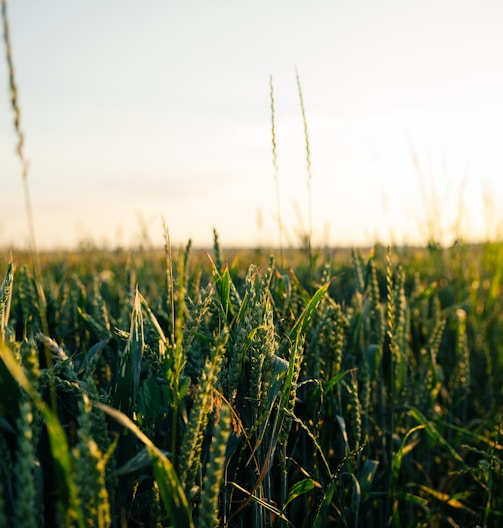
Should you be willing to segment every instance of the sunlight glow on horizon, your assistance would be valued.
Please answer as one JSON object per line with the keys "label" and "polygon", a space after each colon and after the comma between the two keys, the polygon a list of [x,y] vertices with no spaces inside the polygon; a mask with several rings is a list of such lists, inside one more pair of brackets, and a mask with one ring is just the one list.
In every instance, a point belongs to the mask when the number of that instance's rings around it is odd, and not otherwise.
{"label": "sunlight glow on horizon", "polygon": [[[166,220],[174,243],[185,244],[190,237],[196,246],[211,247],[214,227],[223,246],[277,246],[279,242],[271,147],[269,75],[273,76],[281,209],[286,241],[297,246],[308,222],[305,141],[295,78],[295,66],[300,74],[307,117],[312,165],[313,245],[425,244],[432,235],[451,245],[458,236],[470,242],[503,236],[503,217],[496,206],[503,197],[503,162],[499,155],[503,126],[503,69],[501,65],[503,4],[490,0],[476,4],[444,0],[405,5],[397,0],[342,2],[257,2],[253,9],[222,0],[210,8],[201,2],[194,6],[156,1],[140,12],[134,3],[114,1],[75,6],[54,0],[42,6],[31,0],[24,5],[8,4],[25,145],[38,244],[41,248],[72,247],[85,241],[112,247],[138,244],[146,228],[151,244],[162,246],[162,217]],[[0,155],[3,178],[0,205],[0,247],[27,247],[27,233],[19,163],[14,154],[15,139],[6,81],[0,91],[0,139]],[[0,78],[6,78],[5,64],[0,60]]]}

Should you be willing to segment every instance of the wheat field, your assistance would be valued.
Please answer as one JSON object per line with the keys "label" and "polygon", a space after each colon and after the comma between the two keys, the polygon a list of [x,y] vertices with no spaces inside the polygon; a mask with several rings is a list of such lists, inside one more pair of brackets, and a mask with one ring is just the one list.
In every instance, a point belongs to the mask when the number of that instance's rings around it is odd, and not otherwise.
{"label": "wheat field", "polygon": [[502,410],[503,364],[503,243],[469,245],[459,241],[447,248],[431,240],[426,248],[391,247],[354,250],[320,249],[312,246],[311,159],[307,120],[300,80],[296,74],[306,146],[308,225],[299,249],[285,248],[278,180],[273,83],[270,79],[272,149],[280,248],[224,252],[215,230],[212,251],[193,250],[191,243],[173,250],[166,227],[164,250],[101,251],[95,248],[42,254],[37,248],[5,0],[2,0],[2,16],[17,153],[20,159],[31,251],[0,250],[0,527],[180,527],[184,528],[339,527],[497,527],[503,524]]}
{"label": "wheat field", "polygon": [[37,285],[29,265],[4,264],[5,276],[0,292],[1,336],[1,433],[0,526],[375,526],[499,526],[503,512],[501,462],[502,311],[500,298],[502,245],[415,251],[375,249],[364,257],[360,251],[316,255],[308,262],[304,252],[289,253],[287,268],[252,253],[236,255],[229,263],[216,239],[212,256],[192,252],[190,245],[173,253],[167,245],[165,253],[46,255],[42,260],[43,273]]}

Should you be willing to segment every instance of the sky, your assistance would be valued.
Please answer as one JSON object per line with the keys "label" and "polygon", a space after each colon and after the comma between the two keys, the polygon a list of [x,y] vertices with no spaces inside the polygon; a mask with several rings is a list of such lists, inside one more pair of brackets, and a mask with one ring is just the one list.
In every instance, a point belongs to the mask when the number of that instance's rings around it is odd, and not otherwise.
{"label": "sky", "polygon": [[[89,244],[110,248],[163,243],[163,221],[167,224],[173,243],[210,247],[215,227],[223,246],[279,246],[282,223],[282,244],[297,246],[310,230],[313,246],[366,246],[374,244],[425,244],[430,238],[450,245],[457,237],[468,241],[499,237],[502,232],[503,164],[503,2],[494,0],[463,1],[433,0],[270,0],[240,1],[152,0],[142,3],[125,0],[70,2],[62,0],[11,0],[8,5],[11,41],[29,172],[28,177],[38,247],[45,249],[72,248]],[[8,73],[5,58],[0,63],[0,247],[27,247],[28,233],[20,163],[15,153],[16,139],[8,89]],[[274,121],[278,172],[276,179],[272,153],[270,77],[274,92]],[[307,170],[305,133],[296,76],[300,79],[308,134],[311,172]]]}

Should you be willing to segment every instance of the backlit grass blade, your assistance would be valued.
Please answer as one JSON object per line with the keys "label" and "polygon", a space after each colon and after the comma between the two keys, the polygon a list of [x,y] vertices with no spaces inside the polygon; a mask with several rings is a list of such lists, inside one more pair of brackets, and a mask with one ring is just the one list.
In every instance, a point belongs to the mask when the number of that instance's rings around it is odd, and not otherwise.
{"label": "backlit grass blade", "polygon": [[416,431],[424,429],[426,426],[422,424],[412,428],[408,431],[403,439],[399,449],[395,455],[392,462],[392,471],[391,475],[392,485],[398,481],[399,473],[403,458],[404,454],[405,455],[413,449],[417,444],[406,444],[411,435],[413,435]]}
{"label": "backlit grass blade", "polygon": [[260,498],[257,496],[252,494],[248,491],[235,482],[229,482],[228,484],[234,487],[246,495],[248,499],[258,504],[264,509],[272,513],[273,517],[277,517],[288,524],[286,525],[293,528],[293,526],[278,508],[273,505],[268,501]]}
{"label": "backlit grass blade", "polygon": [[302,360],[302,342],[306,330],[318,306],[326,292],[329,284],[327,283],[318,289],[304,309],[292,328],[289,335],[291,346],[288,368],[283,385],[281,393],[281,401],[280,408],[282,416],[280,423],[281,432],[279,438],[279,443],[284,444],[289,433],[292,418],[288,413],[293,411],[296,395],[296,385],[300,373]]}
{"label": "backlit grass blade", "polygon": [[310,478],[305,478],[295,483],[290,489],[285,503],[283,506],[283,512],[286,508],[294,499],[311,491],[315,488],[319,488],[321,485]]}
{"label": "backlit grass blade", "polygon": [[320,302],[328,290],[329,283],[322,286],[317,290],[308,303],[297,320],[289,333],[291,341],[295,342],[300,335],[304,334]]}
{"label": "backlit grass blade", "polygon": [[137,401],[144,346],[143,319],[141,303],[138,291],[137,289],[133,306],[129,336],[124,350],[122,354],[121,360],[114,393],[114,405],[122,411],[131,416],[136,402]]}
{"label": "backlit grass blade", "polygon": [[375,476],[377,472],[379,465],[379,461],[370,459],[366,460],[360,473],[358,477],[362,499],[364,502],[370,490]]}
{"label": "backlit grass blade", "polygon": [[416,408],[413,408],[408,411],[410,415],[414,417],[417,421],[425,427],[425,430],[432,440],[440,445],[445,448],[456,461],[464,464],[463,458],[455,450],[445,439],[441,434],[436,427],[431,421],[427,420],[425,416]]}
{"label": "backlit grass blade", "polygon": [[465,510],[470,513],[475,514],[471,509],[461,502],[461,499],[464,499],[470,496],[470,492],[467,492],[460,494],[452,496],[446,493],[443,493],[428,486],[420,485],[419,488],[440,502],[444,502],[453,508]]}
{"label": "backlit grass blade", "polygon": [[229,270],[226,266],[222,272],[220,272],[213,263],[213,275],[217,289],[218,296],[222,309],[225,318],[227,318],[231,305],[230,299],[231,281]]}
{"label": "backlit grass blade", "polygon": [[[152,466],[152,459],[150,455],[147,447],[146,447],[131,458],[119,468],[113,472],[112,477],[121,476],[136,472]],[[163,452],[167,456],[169,456],[169,453]]]}

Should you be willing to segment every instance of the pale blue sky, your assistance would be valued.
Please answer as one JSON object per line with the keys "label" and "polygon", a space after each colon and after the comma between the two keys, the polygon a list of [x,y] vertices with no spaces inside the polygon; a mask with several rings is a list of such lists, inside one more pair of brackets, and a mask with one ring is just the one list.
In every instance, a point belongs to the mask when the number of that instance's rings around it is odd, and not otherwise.
{"label": "pale blue sky", "polygon": [[[173,240],[184,244],[191,237],[196,245],[210,245],[214,226],[224,245],[278,244],[276,198],[271,155],[269,75],[273,75],[276,103],[276,126],[282,217],[289,240],[296,245],[302,224],[307,225],[307,183],[303,129],[294,68],[300,73],[309,130],[312,161],[313,244],[424,243],[430,221],[448,244],[459,234],[467,238],[498,234],[503,217],[496,206],[503,198],[501,143],[503,136],[503,5],[498,1],[291,0],[240,2],[90,0],[86,2],[11,0],[8,7],[19,94],[38,244],[42,247],[71,246],[86,238],[109,246],[137,244],[142,223],[147,226],[152,243],[162,244],[162,217],[166,218]],[[0,245],[26,245],[27,233],[19,163],[14,154],[15,141],[8,92],[5,60],[0,60],[0,168],[3,180],[0,201]],[[420,169],[413,164],[413,150],[419,159]]]}

